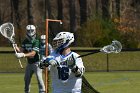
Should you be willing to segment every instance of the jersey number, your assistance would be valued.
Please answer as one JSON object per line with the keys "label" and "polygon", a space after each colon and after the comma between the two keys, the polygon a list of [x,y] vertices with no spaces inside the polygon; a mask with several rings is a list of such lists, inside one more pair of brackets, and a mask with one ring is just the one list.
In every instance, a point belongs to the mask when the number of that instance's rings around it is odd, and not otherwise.
{"label": "jersey number", "polygon": [[67,67],[60,67],[56,68],[58,69],[58,78],[62,80],[67,80],[69,77],[69,68]]}

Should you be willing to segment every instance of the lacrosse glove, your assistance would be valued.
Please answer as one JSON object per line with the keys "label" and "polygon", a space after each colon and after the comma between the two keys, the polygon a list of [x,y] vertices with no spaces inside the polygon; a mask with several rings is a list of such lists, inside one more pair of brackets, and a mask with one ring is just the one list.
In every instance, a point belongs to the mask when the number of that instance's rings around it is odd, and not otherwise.
{"label": "lacrosse glove", "polygon": [[83,67],[77,68],[79,67],[75,65],[72,69],[71,71],[76,74],[74,75],[77,77],[81,77],[85,71],[85,68]]}
{"label": "lacrosse glove", "polygon": [[45,63],[48,63],[49,65],[56,66],[58,65],[58,62],[53,58],[55,57],[49,56],[48,56],[45,61]]}
{"label": "lacrosse glove", "polygon": [[39,65],[41,68],[48,67],[50,65],[54,66],[58,65],[58,63],[52,56],[48,56],[48,57],[41,59],[41,61]]}
{"label": "lacrosse glove", "polygon": [[23,53],[17,53],[15,54],[17,58],[21,58],[25,57],[25,54]]}
{"label": "lacrosse glove", "polygon": [[39,62],[38,67],[41,69],[45,69],[43,68],[50,66],[46,64],[43,62]]}
{"label": "lacrosse glove", "polygon": [[46,61],[47,58],[43,57],[40,61],[38,65],[40,67],[38,68],[44,69],[44,68],[49,66],[50,64],[47,62]]}

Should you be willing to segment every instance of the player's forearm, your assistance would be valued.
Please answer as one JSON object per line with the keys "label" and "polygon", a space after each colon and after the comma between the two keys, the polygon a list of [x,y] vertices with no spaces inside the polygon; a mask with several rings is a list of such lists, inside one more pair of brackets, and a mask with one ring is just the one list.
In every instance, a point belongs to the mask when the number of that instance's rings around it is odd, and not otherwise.
{"label": "player's forearm", "polygon": [[17,52],[23,52],[23,49],[17,46],[17,44],[14,44],[14,46]]}
{"label": "player's forearm", "polygon": [[23,49],[18,47],[16,47],[17,52],[23,52]]}

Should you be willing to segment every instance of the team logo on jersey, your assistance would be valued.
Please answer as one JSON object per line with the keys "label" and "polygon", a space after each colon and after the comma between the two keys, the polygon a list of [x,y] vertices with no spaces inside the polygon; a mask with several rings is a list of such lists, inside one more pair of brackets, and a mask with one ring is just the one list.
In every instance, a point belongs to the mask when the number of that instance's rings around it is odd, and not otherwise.
{"label": "team logo on jersey", "polygon": [[32,51],[32,44],[26,44],[24,45],[25,49],[25,50],[30,51]]}
{"label": "team logo on jersey", "polygon": [[61,62],[60,65],[64,65],[70,67],[68,68],[72,68],[75,64],[75,60],[73,55],[71,55],[71,56],[66,59],[66,60]]}

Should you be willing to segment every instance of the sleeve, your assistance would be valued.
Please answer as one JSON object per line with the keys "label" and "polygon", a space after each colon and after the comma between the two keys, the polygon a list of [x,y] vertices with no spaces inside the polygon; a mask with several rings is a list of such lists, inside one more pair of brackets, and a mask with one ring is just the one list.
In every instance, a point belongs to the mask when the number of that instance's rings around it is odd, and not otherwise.
{"label": "sleeve", "polygon": [[76,69],[75,76],[77,77],[81,77],[84,73],[85,72],[85,68],[83,64],[82,58],[77,58],[79,55],[77,53],[75,63],[76,67],[75,65]]}
{"label": "sleeve", "polygon": [[82,58],[80,58],[82,57],[78,58],[79,55],[77,54],[75,59],[75,63],[77,67],[78,65],[78,68],[84,67]]}
{"label": "sleeve", "polygon": [[35,40],[33,43],[33,50],[37,52],[39,52],[39,40]]}

